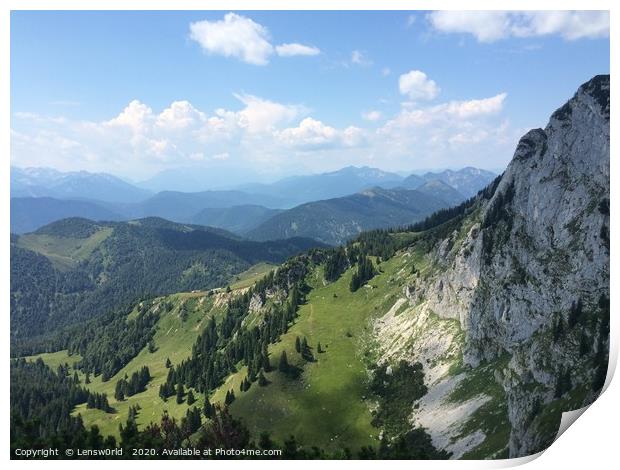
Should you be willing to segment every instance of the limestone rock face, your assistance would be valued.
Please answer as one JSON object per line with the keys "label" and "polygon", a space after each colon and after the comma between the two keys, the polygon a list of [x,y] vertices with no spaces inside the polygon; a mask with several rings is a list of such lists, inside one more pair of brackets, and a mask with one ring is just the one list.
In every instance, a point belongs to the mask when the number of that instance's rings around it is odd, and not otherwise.
{"label": "limestone rock face", "polygon": [[[488,197],[480,197],[473,212],[465,218],[458,229],[436,242],[431,255],[434,274],[412,278],[403,295],[415,309],[416,318],[427,309],[443,320],[458,320],[464,336],[461,346],[463,364],[474,369],[502,358],[509,358],[494,374],[503,389],[511,428],[507,455],[514,457],[535,453],[550,444],[549,436],[543,433],[540,415],[553,400],[559,407],[563,398],[574,407],[584,406],[595,399],[592,359],[598,348],[608,348],[601,331],[601,311],[609,297],[609,203],[610,181],[609,76],[597,76],[579,88],[575,96],[553,114],[545,129],[533,129],[521,138],[511,162],[502,177],[487,189]],[[398,356],[395,325],[389,313],[378,326],[382,332],[391,334],[390,354]],[[412,328],[414,317],[398,317],[405,331]],[[454,381],[454,377],[439,382],[435,373],[434,380],[438,387]],[[433,436],[433,422],[423,422]],[[437,434],[433,441],[441,447],[442,437]],[[429,395],[434,396],[433,384],[429,383]],[[406,335],[401,337],[401,344],[408,344]],[[595,346],[584,349],[583,341]],[[421,410],[430,416],[430,411],[422,406]]]}

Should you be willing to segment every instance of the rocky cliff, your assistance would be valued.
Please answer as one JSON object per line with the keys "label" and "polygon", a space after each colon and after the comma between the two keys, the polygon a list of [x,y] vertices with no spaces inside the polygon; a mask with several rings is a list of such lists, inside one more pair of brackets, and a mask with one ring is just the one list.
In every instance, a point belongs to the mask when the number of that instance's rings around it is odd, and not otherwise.
{"label": "rocky cliff", "polygon": [[[436,446],[452,451],[454,457],[480,456],[489,457],[527,455],[546,448],[554,438],[562,411],[582,407],[595,399],[603,383],[607,364],[609,313],[609,76],[597,76],[580,87],[574,97],[552,115],[546,129],[534,129],[523,136],[505,173],[474,200],[457,223],[447,224],[433,237],[418,241],[432,247],[421,259],[415,242],[403,256],[411,256],[422,269],[415,269],[395,307],[374,324],[383,362],[402,357],[424,363],[429,392],[412,410],[411,423],[428,428]],[[506,447],[490,444],[503,432],[507,439]]]}

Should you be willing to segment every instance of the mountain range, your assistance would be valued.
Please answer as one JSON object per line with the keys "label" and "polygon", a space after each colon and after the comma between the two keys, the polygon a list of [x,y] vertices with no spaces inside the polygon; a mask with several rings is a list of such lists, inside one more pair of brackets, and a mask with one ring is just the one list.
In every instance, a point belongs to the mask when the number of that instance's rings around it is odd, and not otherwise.
{"label": "mountain range", "polygon": [[[237,189],[194,192],[166,191],[152,194],[110,175],[81,172],[71,173],[60,173],[54,170],[33,168],[21,169],[11,167],[11,232],[25,233],[64,217],[83,217],[95,220],[127,220],[146,217],[160,217],[179,222],[219,227],[241,234],[248,233],[284,210],[290,210],[306,203],[351,196],[377,186],[394,191],[417,189],[428,196],[437,198],[436,204],[447,206],[454,205],[466,198],[465,194],[475,193],[494,178],[494,173],[469,168],[419,176],[413,175],[406,179],[398,175],[371,168],[348,167],[336,172],[287,178],[270,185],[247,185]],[[426,215],[413,199],[409,198],[412,213]],[[391,220],[390,215],[375,213],[378,220]],[[359,208],[367,216],[371,216],[372,207]],[[343,233],[350,235],[358,232],[343,228]],[[335,212],[329,219],[339,223]],[[458,185],[461,191],[451,186],[448,180]],[[261,230],[262,236],[267,236],[267,231]],[[408,199],[405,192],[401,198]],[[350,223],[342,219],[342,224]]]}

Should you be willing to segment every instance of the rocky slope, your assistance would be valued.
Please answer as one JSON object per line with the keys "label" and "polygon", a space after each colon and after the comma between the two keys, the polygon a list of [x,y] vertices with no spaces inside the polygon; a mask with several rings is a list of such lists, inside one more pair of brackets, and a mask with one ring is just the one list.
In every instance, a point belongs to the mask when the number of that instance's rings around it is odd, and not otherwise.
{"label": "rocky slope", "polygon": [[[509,422],[509,440],[502,456],[523,456],[544,449],[554,438],[562,411],[582,407],[595,399],[604,379],[608,351],[609,273],[609,76],[597,76],[579,88],[575,96],[553,114],[546,129],[533,129],[520,140],[512,161],[495,187],[489,187],[459,223],[433,241],[433,248],[423,261],[429,266],[412,276],[393,309],[374,324],[382,362],[403,358],[424,363],[429,392],[412,410],[412,423],[427,428],[436,446],[453,452],[455,459],[486,445],[503,429],[502,412]],[[493,417],[489,405],[496,403],[498,416]],[[415,244],[406,255],[415,256]]]}

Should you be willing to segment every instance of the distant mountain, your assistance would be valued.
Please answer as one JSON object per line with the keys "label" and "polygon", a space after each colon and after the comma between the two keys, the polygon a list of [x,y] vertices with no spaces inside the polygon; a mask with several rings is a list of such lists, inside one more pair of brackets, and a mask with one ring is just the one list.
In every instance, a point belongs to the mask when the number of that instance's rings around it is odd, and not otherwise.
{"label": "distant mountain", "polygon": [[454,206],[466,199],[463,195],[451,186],[440,180],[430,180],[417,187],[416,190],[423,193],[437,198],[445,202],[447,206]]}
{"label": "distant mountain", "polygon": [[63,173],[52,169],[42,168],[23,168],[11,167],[11,197],[51,197],[61,199],[83,199],[113,202],[133,203],[141,201],[153,194],[151,192],[132,185],[114,176],[104,173],[91,173],[84,171]]}
{"label": "distant mountain", "polygon": [[237,274],[260,262],[278,263],[299,252],[322,245],[312,240],[299,238],[265,242],[246,241],[223,230],[185,224],[179,224],[156,218],[150,218],[125,222],[94,222],[86,219],[73,218],[57,221],[29,234],[11,237],[11,338],[22,343],[40,334],[52,332],[62,327],[108,312],[142,296],[152,296],[175,292],[224,286]]}
{"label": "distant mountain", "polygon": [[10,205],[10,227],[11,233],[22,233],[31,232],[54,221],[70,217],[82,217],[94,220],[116,221],[123,220],[124,216],[110,210],[95,202],[74,200],[62,200],[46,197],[34,198],[29,197],[25,198],[11,198]]}
{"label": "distant mountain", "polygon": [[271,184],[253,184],[243,185],[238,189],[258,194],[277,195],[290,203],[289,207],[302,203],[350,195],[371,187],[379,186],[385,188],[391,188],[399,185],[403,179],[400,175],[368,167],[358,167],[350,166],[333,172],[312,175],[294,176],[283,179]]}
{"label": "distant mountain", "polygon": [[407,177],[403,179],[399,186],[408,189],[416,189],[423,185],[427,181],[424,177],[416,174],[412,174]]}
{"label": "distant mountain", "polygon": [[459,170],[447,170],[435,173],[429,172],[422,176],[427,181],[434,180],[438,180],[443,182],[455,189],[460,193],[467,198],[474,196],[479,191],[485,187],[495,179],[497,175],[489,171],[484,170],[471,167],[466,167]]}
{"label": "distant mountain", "polygon": [[245,192],[233,190],[224,190],[218,191],[214,190],[192,193],[169,191],[163,191],[139,204],[125,206],[118,208],[131,217],[160,217],[177,221],[189,222],[194,220],[194,216],[206,208],[215,209],[246,205],[259,205],[271,208],[279,208],[285,205],[284,200],[276,195],[260,194],[252,194]]}
{"label": "distant mountain", "polygon": [[[178,222],[205,224],[223,228],[242,234],[253,229],[278,213],[275,209],[290,209],[305,203],[348,196],[372,187],[418,189],[423,193],[440,199],[448,205],[454,205],[475,193],[493,179],[494,173],[472,168],[419,175],[402,176],[373,168],[350,166],[334,172],[312,175],[290,177],[271,184],[249,184],[235,190],[210,190],[197,192],[162,191],[154,195],[111,175],[83,172],[63,173],[49,168],[11,168],[11,198],[48,198],[37,201],[22,201],[12,205],[11,230],[17,233],[34,230],[47,223],[66,217],[84,217],[94,220],[125,220],[148,217],[159,217]],[[63,203],[59,200],[80,200],[83,204]]]}
{"label": "distant mountain", "polygon": [[462,199],[466,199],[477,194],[477,192],[485,187],[494,180],[497,175],[489,171],[484,170],[471,167],[466,167],[459,170],[447,170],[439,172],[428,172],[422,175],[412,174],[404,179],[399,186],[409,189],[417,189],[426,183],[432,181],[440,181],[451,187],[462,195]]}
{"label": "distant mountain", "polygon": [[279,239],[296,236],[309,237],[331,245],[340,244],[365,230],[410,224],[424,218],[439,209],[447,207],[449,204],[438,198],[416,190],[386,189],[375,187],[350,196],[306,203],[276,215],[247,234],[249,238],[257,240]]}
{"label": "distant mountain", "polygon": [[256,173],[252,170],[241,167],[237,168],[233,171],[228,167],[222,164],[216,166],[204,167],[199,166],[174,168],[164,170],[145,180],[136,183],[136,186],[155,192],[166,191],[195,192],[218,189],[230,189],[248,181],[256,181]]}
{"label": "distant mountain", "polygon": [[241,205],[228,208],[206,208],[196,214],[191,218],[191,222],[195,224],[222,228],[238,234],[243,234],[251,230],[272,217],[282,212],[280,209],[271,209],[257,205]]}

